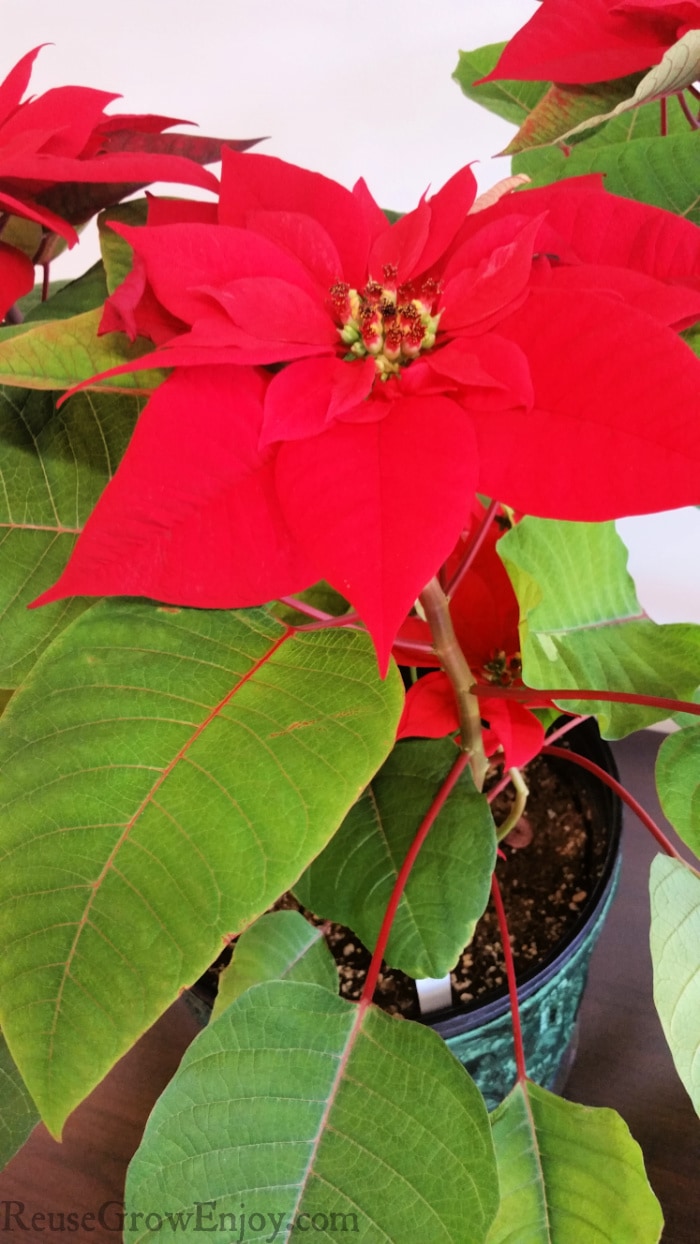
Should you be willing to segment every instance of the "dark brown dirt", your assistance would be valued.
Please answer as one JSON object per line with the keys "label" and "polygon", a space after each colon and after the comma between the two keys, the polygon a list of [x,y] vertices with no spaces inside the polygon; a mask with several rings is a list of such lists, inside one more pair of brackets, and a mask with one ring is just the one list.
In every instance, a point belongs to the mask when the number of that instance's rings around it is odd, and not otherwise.
{"label": "dark brown dirt", "polygon": [[[592,887],[603,871],[607,842],[606,834],[594,831],[595,818],[586,792],[567,777],[568,771],[539,756],[524,772],[530,792],[525,816],[502,844],[496,871],[509,924],[512,949],[518,976],[545,959],[575,923]],[[485,997],[505,983],[502,947],[495,910],[491,901],[451,975],[453,1003],[457,1007]],[[296,908],[323,928],[339,969],[341,995],[350,1000],[359,999],[371,954],[347,927],[322,921],[301,907],[292,894],[285,894],[274,908]],[[389,1012],[411,1018],[420,1018],[415,984],[407,975],[383,965],[374,1000]],[[505,820],[514,795],[507,789],[494,801],[493,810],[497,825]],[[215,993],[218,973],[224,965],[221,959],[207,975],[209,987]],[[204,977],[198,985],[206,987]]]}
{"label": "dark brown dirt", "polygon": [[[545,758],[539,757],[528,768],[525,775],[530,791],[525,817],[502,845],[503,859],[499,859],[496,871],[507,915],[517,974],[542,961],[574,925],[595,881],[602,874],[606,845],[603,836],[597,837],[592,832],[593,815],[585,793],[569,782]],[[495,910],[491,901],[476,928],[472,942],[466,947],[451,975],[453,1005],[467,1004],[502,986],[505,981],[502,946]],[[371,955],[352,931],[344,926],[324,922],[325,936],[339,968],[341,995],[351,1000],[359,999]],[[416,1019],[420,1014],[414,982],[402,972],[383,966],[374,1000],[389,1012]],[[494,801],[493,811],[497,824],[505,821],[513,796],[507,790]],[[276,906],[299,906],[292,895],[285,895]],[[300,908],[314,923],[324,923]]]}

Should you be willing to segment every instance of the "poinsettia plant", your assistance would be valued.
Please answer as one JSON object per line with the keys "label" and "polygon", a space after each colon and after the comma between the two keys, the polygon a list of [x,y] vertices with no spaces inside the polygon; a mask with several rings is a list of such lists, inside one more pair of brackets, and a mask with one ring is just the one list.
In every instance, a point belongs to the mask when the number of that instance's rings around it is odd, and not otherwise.
{"label": "poinsettia plant", "polygon": [[[684,727],[661,747],[660,788],[666,810],[692,851],[700,840],[693,802],[699,742],[700,626],[654,624],[637,603],[614,518],[700,502],[700,241],[694,85],[672,83],[686,131],[668,163],[669,202],[659,206],[627,168],[624,198],[596,172],[552,184],[534,164],[481,197],[468,165],[402,217],[382,210],[362,180],[351,189],[235,142],[166,134],[169,118],[105,115],[111,95],[72,86],[23,103],[34,52],[0,86],[0,357],[3,506],[0,935],[0,1014],[8,1158],[39,1112],[52,1133],[148,1027],[241,932],[220,1005],[155,1110],[128,1179],[125,1239],[137,1240],[144,1212],[189,1214],[182,1231],[203,1229],[197,1206],[217,1202],[217,1212],[270,1222],[286,1240],[298,1220],[353,1220],[362,1240],[503,1242],[531,1218],[535,1239],[569,1240],[584,1207],[596,1241],[618,1222],[620,1244],[658,1241],[662,1221],[634,1142],[611,1112],[584,1112],[530,1082],[517,1022],[517,981],[508,955],[517,1084],[490,1120],[479,1089],[429,1026],[389,1017],[372,1003],[382,959],[424,977],[447,974],[489,897],[499,835],[484,784],[513,782],[518,816],[528,795],[520,770],[550,744],[544,729],[561,713],[560,734],[591,714],[611,739],[675,713]],[[669,108],[644,94],[609,119],[618,77],[656,65],[695,30],[695,4],[601,3],[570,47],[571,78],[561,77],[554,34],[531,59],[527,37],[462,57],[464,88],[520,124],[521,146],[555,137],[555,158],[573,162],[579,149],[610,155],[623,115],[655,115],[670,145]],[[652,824],[663,850],[651,878],[658,1006],[681,1077],[698,1101],[694,995],[700,973],[690,929],[700,922],[699,876]],[[309,892],[311,872],[323,919],[345,918],[337,893],[354,884],[373,956],[359,1004],[344,1000],[319,940],[265,914],[288,889]],[[97,211],[103,259],[81,278],[52,286],[48,264]],[[463,844],[453,888],[441,886],[440,854],[420,851],[450,820]],[[123,199],[155,178],[205,187],[213,197]],[[580,86],[597,15],[611,83]],[[572,2],[546,0],[536,17],[566,35]],[[594,125],[569,141],[573,102]],[[387,849],[378,883],[367,888],[379,839]],[[529,85],[502,91],[497,64]],[[45,269],[39,298],[28,294],[37,264]],[[403,924],[414,891],[430,896]],[[200,167],[221,157],[221,178]]]}

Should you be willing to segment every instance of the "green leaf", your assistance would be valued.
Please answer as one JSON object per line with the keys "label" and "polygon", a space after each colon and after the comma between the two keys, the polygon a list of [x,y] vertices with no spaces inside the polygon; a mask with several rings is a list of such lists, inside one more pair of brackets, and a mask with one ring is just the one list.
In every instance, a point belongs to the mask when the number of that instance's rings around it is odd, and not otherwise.
{"label": "green leaf", "polygon": [[488,74],[495,66],[506,44],[502,42],[481,47],[472,51],[460,51],[458,65],[452,76],[466,97],[476,102],[494,114],[517,125],[521,125],[548,89],[549,83],[509,81],[490,82],[475,86],[474,81]]}
{"label": "green leaf", "polygon": [[110,294],[119,286],[132,269],[133,252],[129,243],[110,228],[111,222],[125,224],[134,227],[142,226],[147,222],[148,200],[144,198],[109,208],[98,216],[98,227],[101,251],[105,268],[108,290]]}
{"label": "green leaf", "polygon": [[265,981],[285,979],[320,985],[338,994],[338,972],[321,930],[305,919],[299,912],[292,910],[281,910],[264,915],[242,934],[236,945],[231,963],[220,977],[218,993],[212,1013],[213,1020],[249,988]]}
{"label": "green leaf", "polygon": [[[594,130],[578,136],[571,141],[578,147],[583,144],[590,149],[597,146],[602,147],[661,136],[661,114],[659,101],[654,101],[623,113],[607,122],[601,124]],[[688,123],[677,99],[669,100],[666,116],[666,125],[667,135],[687,134],[689,130]],[[518,161],[544,153],[534,151],[517,157]],[[692,103],[691,99],[687,96],[687,102]]]}
{"label": "green leaf", "polygon": [[[90,379],[95,375],[139,358],[153,349],[152,343],[140,337],[132,344],[122,333],[109,333],[99,337],[97,333],[103,311],[99,308],[64,320],[43,322],[29,328],[22,324],[20,334],[3,329],[0,335],[0,384],[47,390],[65,390]],[[164,371],[144,370],[102,380],[90,387],[102,390],[148,392],[164,378]]]}
{"label": "green leaf", "polygon": [[[612,523],[581,523],[526,518],[499,541],[498,548],[517,594],[521,611],[520,634],[525,684],[538,688],[602,689],[690,700],[700,682],[700,627],[693,624],[658,625],[647,618],[639,604],[632,579],[626,571],[627,551]],[[602,733],[613,739],[667,717],[668,711],[629,704],[566,700],[559,703],[570,712],[596,713]]]}
{"label": "green leaf", "polygon": [[656,765],[656,783],[662,810],[684,841],[696,854],[700,856],[700,725],[696,725],[666,736],[659,750]]}
{"label": "green leaf", "polygon": [[582,120],[600,116],[601,111],[627,98],[642,75],[605,83],[571,86],[550,83],[501,80],[474,85],[475,80],[488,75],[495,66],[506,44],[500,43],[485,46],[470,52],[462,52],[453,78],[466,96],[497,115],[519,127],[518,133],[502,154],[511,154],[558,140]]}
{"label": "green leaf", "polygon": [[104,266],[99,261],[84,274],[75,280],[52,283],[49,299],[41,301],[41,285],[37,285],[19,304],[28,325],[47,320],[67,319],[102,306],[107,295]]}
{"label": "green leaf", "polygon": [[700,356],[700,324],[688,330],[681,334],[683,338],[696,355]]}
{"label": "green leaf", "polygon": [[700,1029],[698,1023],[700,1012],[700,877],[683,862],[659,854],[652,863],[650,881],[651,911],[651,949],[654,978],[654,999],[664,1031],[679,1077],[690,1096],[696,1110],[700,1115]]}
{"label": "green leaf", "polygon": [[0,1034],[0,1169],[1,1171],[24,1143],[39,1119],[39,1115],[11,1056],[1,1033]]}
{"label": "green leaf", "polygon": [[124,452],[142,403],[126,396],[78,394],[57,411],[53,394],[19,389],[4,389],[0,391],[0,621],[3,639],[0,648],[0,686],[17,687],[43,650],[65,626],[93,603],[85,599],[64,600],[33,611],[27,606],[60,575],[83,526]]}
{"label": "green leaf", "polygon": [[[678,93],[694,83],[700,75],[700,30],[694,29],[685,33],[679,41],[665,52],[660,62],[641,77],[632,93],[626,92],[616,106],[597,116],[582,118],[563,138],[568,138],[591,126],[615,117],[650,101]],[[626,80],[620,79],[605,86],[613,86]]]}
{"label": "green leaf", "polygon": [[100,602],[65,630],[43,655],[0,719],[0,1019],[8,1045],[49,1129],[57,1134],[67,1114],[155,1019],[218,956],[223,938],[249,924],[292,884],[322,847],[390,750],[403,701],[403,688],[395,666],[381,682],[371,641],[364,633],[334,630],[295,634],[261,610],[229,612],[182,609],[128,601]]}
{"label": "green leaf", "polygon": [[513,167],[519,172],[526,172],[536,186],[593,172],[605,173],[606,190],[662,208],[700,224],[700,165],[697,133],[686,131],[664,137],[639,138],[632,142],[623,141],[603,147],[596,144],[583,144],[576,146],[568,157],[559,149],[551,148],[518,156]]}
{"label": "green leaf", "polygon": [[[320,917],[348,925],[370,950],[374,946],[397,875],[415,834],[458,755],[451,739],[400,741],[327,846],[293,888],[302,903]],[[486,906],[496,857],[496,831],[487,798],[476,791],[469,770],[465,770],[435,821],[413,867],[393,923],[384,959],[413,977],[442,977],[453,967]]]}
{"label": "green leaf", "polygon": [[223,1220],[227,1239],[271,1239],[287,1242],[312,1224],[324,1234],[348,1231],[359,1244],[419,1240],[431,1244],[483,1244],[499,1199],[489,1121],[480,1093],[440,1038],[427,1027],[391,1018],[373,1007],[363,1010],[315,985],[274,981],[250,989],[191,1045],[176,1075],[154,1109],[127,1177],[125,1242],[143,1241],[146,1232],[130,1217],[158,1208],[164,1215],[181,1213],[190,1226],[172,1238],[197,1239],[197,1205],[207,1203],[209,1230],[222,1229],[220,1215],[236,1215]]}
{"label": "green leaf", "polygon": [[610,107],[626,100],[639,79],[639,74],[634,77],[584,85],[567,85],[553,84],[541,98],[521,126],[518,132],[505,149],[503,154],[512,155],[533,148],[560,141],[594,125],[599,125],[606,115],[614,115]]}
{"label": "green leaf", "polygon": [[662,1211],[647,1181],[640,1149],[622,1119],[612,1110],[586,1107],[565,1101],[533,1083],[518,1084],[491,1116],[503,1200],[488,1238],[490,1244],[658,1244],[663,1225]]}

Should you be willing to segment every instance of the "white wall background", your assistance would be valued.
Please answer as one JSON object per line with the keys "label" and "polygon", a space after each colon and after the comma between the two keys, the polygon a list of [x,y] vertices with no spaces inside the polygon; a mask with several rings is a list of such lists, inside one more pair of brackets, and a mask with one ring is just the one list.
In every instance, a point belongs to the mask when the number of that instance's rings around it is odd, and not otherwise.
{"label": "white wall background", "polygon": [[[506,144],[513,128],[467,101],[451,78],[460,50],[506,39],[533,13],[536,0],[403,0],[393,5],[373,0],[151,0],[20,0],[0,0],[1,41],[0,78],[29,48],[48,42],[35,65],[32,90],[73,83],[122,93],[124,98],[111,111],[152,112],[195,120],[203,133],[226,137],[270,136],[265,151],[318,170],[349,186],[362,174],[382,205],[403,211],[412,207],[429,184],[437,188],[462,165],[473,160],[482,190],[508,173],[506,161],[492,158]],[[630,548],[630,563],[643,605],[657,621],[700,621],[700,509],[622,521],[618,526]],[[79,274],[96,258],[96,243],[87,234],[78,249],[57,261],[56,276]]]}

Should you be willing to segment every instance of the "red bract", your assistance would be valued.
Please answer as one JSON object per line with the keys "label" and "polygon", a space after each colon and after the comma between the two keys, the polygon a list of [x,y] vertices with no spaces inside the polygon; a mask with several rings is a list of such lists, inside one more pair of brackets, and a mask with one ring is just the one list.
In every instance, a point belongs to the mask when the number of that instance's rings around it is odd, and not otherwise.
{"label": "red bract", "polygon": [[[505,568],[496,550],[497,541],[502,532],[499,523],[492,521],[484,541],[452,596],[450,610],[457,639],[477,683],[504,686],[522,686],[519,631],[519,605]],[[507,700],[478,693],[482,717],[487,724],[484,737],[487,754],[492,755],[500,750],[506,768],[523,766],[539,752],[544,740],[544,729],[535,714],[515,700]],[[407,692],[404,710],[397,732],[397,738],[419,737],[436,738],[455,732],[459,727],[458,707],[452,686],[446,674],[441,671],[421,676]],[[426,655],[410,657],[411,662],[427,667],[439,665],[438,659],[430,650],[432,638],[428,624],[413,616],[400,627],[396,659],[402,661],[402,644],[422,644]],[[471,536],[471,531],[463,536],[448,563],[448,576],[459,563]],[[485,512],[479,505],[475,510],[472,527],[480,527]],[[551,706],[551,701],[543,697],[540,707]]]}
{"label": "red bract", "polygon": [[483,81],[498,79],[549,81],[570,84],[605,81],[646,69],[660,62],[665,52],[690,30],[700,28],[700,0],[543,0],[536,12],[508,43],[495,68]]}
{"label": "red bract", "polygon": [[[104,107],[120,96],[84,87],[61,87],[21,102],[29,82],[33,62],[40,49],[35,49],[22,58],[0,86],[0,234],[16,216],[39,225],[44,232],[38,246],[32,235],[28,255],[16,247],[3,246],[0,255],[0,321],[14,301],[33,286],[35,263],[49,261],[56,234],[72,246],[78,240],[74,226],[82,224],[98,211],[156,180],[200,186],[217,192],[219,180],[200,166],[220,159],[222,140],[179,134],[165,134],[161,131],[181,122],[171,118],[142,115],[105,116]],[[241,150],[251,143],[234,141]]]}
{"label": "red bract", "polygon": [[422,589],[452,549],[471,511],[475,489],[529,514],[574,519],[602,519],[700,501],[700,362],[674,331],[700,317],[700,229],[670,214],[608,195],[595,178],[516,195],[470,217],[475,182],[468,168],[391,227],[362,182],[352,191],[271,157],[225,153],[217,220],[211,206],[156,203],[146,228],[117,228],[134,248],[134,270],[108,302],[102,328],[149,336],[158,348],[123,371],[157,364],[175,369],[147,406],[124,460],[89,521],[65,573],[41,602],[68,595],[139,594],[191,606],[230,607],[258,603],[325,578],[351,601],[371,631],[384,668],[398,627]]}

